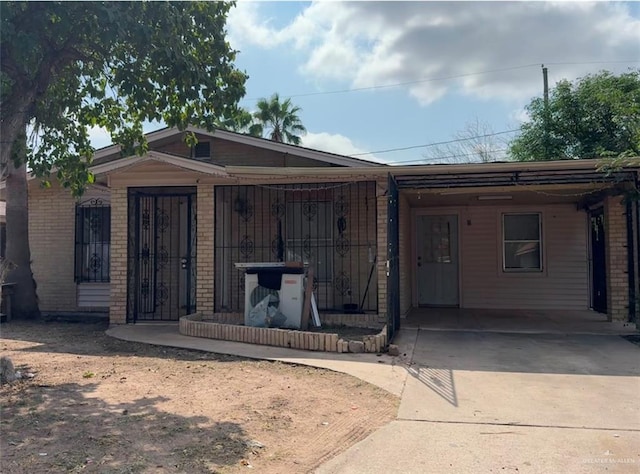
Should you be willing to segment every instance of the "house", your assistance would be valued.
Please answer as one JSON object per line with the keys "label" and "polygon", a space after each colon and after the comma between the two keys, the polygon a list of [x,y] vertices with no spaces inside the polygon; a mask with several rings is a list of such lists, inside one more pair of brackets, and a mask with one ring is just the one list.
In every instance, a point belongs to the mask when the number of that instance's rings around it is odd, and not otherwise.
{"label": "house", "polygon": [[314,267],[314,289],[320,313],[358,311],[362,317],[390,323],[391,334],[413,307],[555,310],[602,313],[603,320],[631,320],[636,318],[638,285],[638,202],[621,202],[625,190],[637,185],[639,167],[626,167],[603,173],[595,160],[434,165],[389,166],[225,131],[191,130],[199,140],[193,148],[184,143],[184,133],[172,128],[148,133],[149,150],[144,156],[122,157],[117,146],[97,150],[92,168],[97,180],[78,201],[55,184],[47,190],[31,179],[29,192],[31,251],[41,310],[46,313],[108,311],[111,324],[177,320],[192,312],[237,313],[244,311],[244,277],[234,264],[241,262],[305,261]]}

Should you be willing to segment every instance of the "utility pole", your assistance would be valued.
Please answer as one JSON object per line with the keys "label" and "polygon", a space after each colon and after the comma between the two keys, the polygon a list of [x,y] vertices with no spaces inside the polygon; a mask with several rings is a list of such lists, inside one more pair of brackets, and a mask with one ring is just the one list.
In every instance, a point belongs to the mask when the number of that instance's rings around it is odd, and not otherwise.
{"label": "utility pole", "polygon": [[550,156],[549,131],[550,122],[549,109],[549,101],[548,78],[548,69],[542,64],[543,81],[544,119],[543,151],[545,160],[550,160],[553,158]]}
{"label": "utility pole", "polygon": [[543,81],[544,103],[546,109],[548,106],[549,97],[548,82],[548,69],[542,63]]}

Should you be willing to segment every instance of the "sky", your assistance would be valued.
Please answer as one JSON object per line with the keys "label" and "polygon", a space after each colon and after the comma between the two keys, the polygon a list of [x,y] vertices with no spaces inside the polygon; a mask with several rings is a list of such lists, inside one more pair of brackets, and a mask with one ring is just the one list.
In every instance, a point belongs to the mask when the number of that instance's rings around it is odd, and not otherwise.
{"label": "sky", "polygon": [[[515,131],[526,118],[525,106],[535,97],[543,95],[542,64],[547,67],[550,88],[561,79],[573,80],[604,69],[617,73],[640,67],[640,2],[372,2],[366,1],[344,2],[248,2],[240,0],[227,20],[228,40],[237,53],[236,66],[250,75],[241,105],[252,111],[258,99],[277,92],[301,108],[300,116],[307,130],[302,146],[389,163],[404,164],[474,160],[473,156],[449,156],[454,152],[438,147],[420,146],[454,139],[466,128],[477,134],[500,133],[487,141],[497,157],[503,156],[507,143]],[[95,146],[108,145],[103,133],[95,130]],[[147,127],[147,132],[162,126],[157,124]]]}

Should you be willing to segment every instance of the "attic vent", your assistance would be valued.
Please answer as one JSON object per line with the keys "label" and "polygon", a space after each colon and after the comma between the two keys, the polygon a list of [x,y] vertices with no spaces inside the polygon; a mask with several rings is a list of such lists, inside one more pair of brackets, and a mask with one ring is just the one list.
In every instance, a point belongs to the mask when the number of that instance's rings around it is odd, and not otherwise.
{"label": "attic vent", "polygon": [[196,159],[210,159],[210,142],[198,142],[193,148],[193,157]]}

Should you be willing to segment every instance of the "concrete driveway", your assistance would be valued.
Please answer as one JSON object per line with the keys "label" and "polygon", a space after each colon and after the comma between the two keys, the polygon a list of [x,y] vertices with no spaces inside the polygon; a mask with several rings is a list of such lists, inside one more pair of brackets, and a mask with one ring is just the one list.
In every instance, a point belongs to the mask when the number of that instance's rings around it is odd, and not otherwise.
{"label": "concrete driveway", "polygon": [[543,473],[640,472],[640,348],[618,336],[431,331],[404,329],[399,335],[404,364],[408,371],[397,420],[385,427],[320,468],[318,473],[351,473],[528,472]]}

